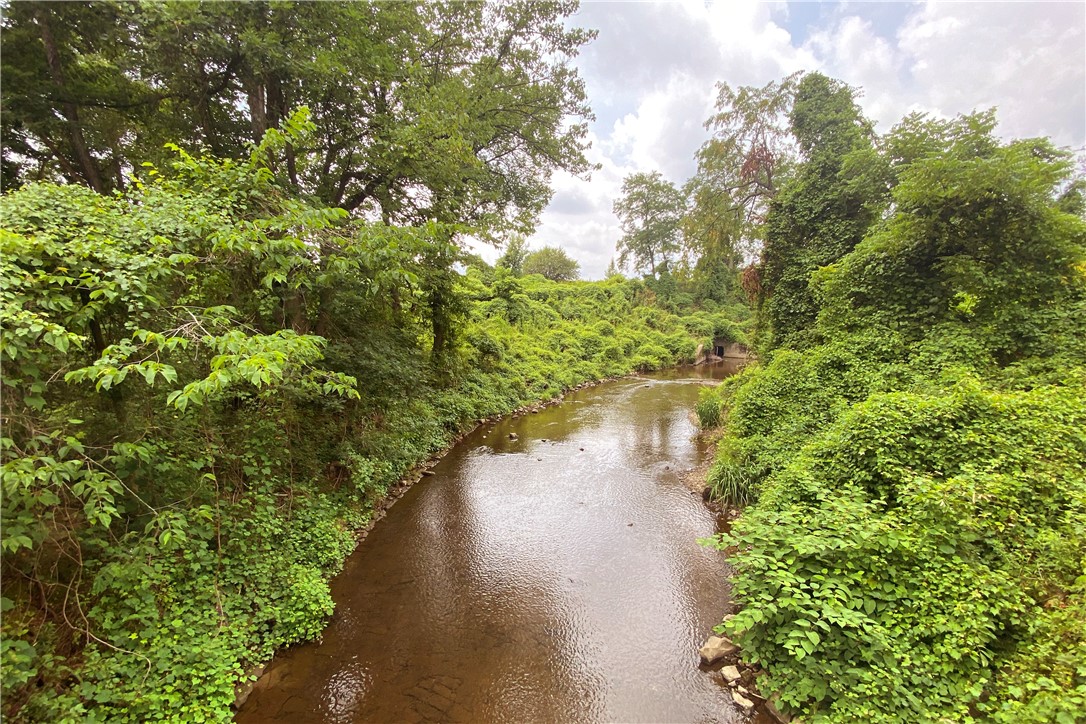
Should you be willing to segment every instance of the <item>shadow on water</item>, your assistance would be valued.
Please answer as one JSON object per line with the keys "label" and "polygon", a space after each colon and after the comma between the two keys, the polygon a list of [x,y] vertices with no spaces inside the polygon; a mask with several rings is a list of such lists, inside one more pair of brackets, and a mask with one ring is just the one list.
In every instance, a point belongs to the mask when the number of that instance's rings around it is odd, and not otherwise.
{"label": "shadow on water", "polygon": [[672,370],[649,377],[628,378],[572,393],[559,405],[480,428],[466,438],[398,502],[353,555],[331,586],[337,609],[321,643],[296,647],[280,654],[268,668],[237,717],[238,722],[417,722],[580,721],[725,722],[742,720],[725,688],[697,666],[697,648],[719,618],[729,596],[723,555],[697,546],[696,539],[715,532],[714,517],[678,477],[702,460],[690,414],[701,381],[735,371],[721,366]]}

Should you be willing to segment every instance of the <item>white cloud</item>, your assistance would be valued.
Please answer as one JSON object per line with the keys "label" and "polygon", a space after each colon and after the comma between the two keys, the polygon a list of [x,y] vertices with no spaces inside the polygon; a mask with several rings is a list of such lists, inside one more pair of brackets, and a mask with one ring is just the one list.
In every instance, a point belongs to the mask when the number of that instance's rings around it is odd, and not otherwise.
{"label": "white cloud", "polygon": [[1050,135],[1057,144],[1081,147],[1086,141],[1086,8],[1082,3],[988,3],[950,4],[929,2],[906,22],[898,34],[898,46],[903,56],[910,61],[911,77],[905,90],[924,106],[944,116],[997,105],[1003,134],[1012,137]]}
{"label": "white cloud", "polygon": [[860,105],[884,132],[909,111],[919,110],[947,116],[998,105],[1002,133],[1008,137],[1051,135],[1057,144],[1081,147],[1086,141],[1086,5],[1079,3],[926,3],[913,6],[839,3],[810,16],[816,26],[795,38],[788,30],[789,7],[784,4],[723,1],[707,4],[699,0],[675,3],[585,3],[574,22],[599,29],[599,38],[583,51],[578,63],[598,119],[592,128],[590,159],[602,165],[589,182],[556,173],[554,202],[542,216],[530,246],[558,245],[580,261],[584,278],[601,278],[621,232],[611,210],[625,176],[635,171],[659,171],[678,184],[694,171],[693,155],[708,136],[702,125],[711,110],[717,81],[738,85],[762,85],[797,70],[818,70],[863,89]]}

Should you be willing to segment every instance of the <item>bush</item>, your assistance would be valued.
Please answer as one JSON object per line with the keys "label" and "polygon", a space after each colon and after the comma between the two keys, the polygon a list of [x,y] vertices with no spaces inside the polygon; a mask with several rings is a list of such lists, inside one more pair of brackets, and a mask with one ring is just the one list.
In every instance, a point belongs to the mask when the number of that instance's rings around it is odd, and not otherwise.
{"label": "bush", "polygon": [[997,721],[1086,721],[1086,575],[1086,316],[1086,224],[1053,202],[1072,181],[1068,156],[1037,139],[1004,145],[991,136],[995,117],[983,114],[949,122],[911,119],[887,141],[913,150],[894,159],[893,208],[850,253],[792,281],[815,294],[820,312],[816,324],[798,328],[790,318],[790,337],[804,352],[779,347],[721,388],[725,432],[710,479],[725,499],[757,498],[718,546],[734,550],[733,593],[743,609],[722,627],[740,642],[748,659],[764,664],[763,692],[779,692],[782,707],[820,721],[961,721],[979,716]]}
{"label": "bush", "polygon": [[695,410],[700,426],[704,429],[714,428],[720,425],[721,419],[721,402],[715,388],[711,387],[703,387],[699,392]]}
{"label": "bush", "polygon": [[[829,721],[888,720],[896,718],[963,717],[998,680],[1003,662],[1020,657],[1038,644],[1032,623],[1056,600],[1072,597],[1086,548],[1086,409],[1084,389],[1046,388],[1011,394],[986,390],[974,379],[934,397],[899,393],[876,395],[852,409],[806,444],[795,461],[767,480],[760,505],[748,511],[722,545],[736,545],[734,592],[745,608],[725,626],[741,642],[748,656],[769,668],[768,686],[789,706],[824,713]],[[1067,691],[1083,684],[1073,666],[1048,682]]]}

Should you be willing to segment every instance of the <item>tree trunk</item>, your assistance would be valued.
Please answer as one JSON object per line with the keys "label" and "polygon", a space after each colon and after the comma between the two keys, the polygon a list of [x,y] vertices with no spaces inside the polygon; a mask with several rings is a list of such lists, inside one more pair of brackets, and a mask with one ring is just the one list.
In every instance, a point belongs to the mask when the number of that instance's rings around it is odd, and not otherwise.
{"label": "tree trunk", "polygon": [[[334,324],[332,310],[333,290],[330,282],[325,281],[317,296],[317,318],[313,333],[326,338],[332,332]],[[321,242],[320,247],[320,267],[322,276],[326,273],[330,257],[336,252],[331,243]]]}
{"label": "tree trunk", "polygon": [[294,288],[285,290],[284,307],[284,319],[297,334],[307,334],[309,331],[309,325],[304,300],[300,289]]}
{"label": "tree trunk", "polygon": [[[77,105],[70,101],[61,101],[63,112],[68,122],[70,139],[73,150],[78,159],[84,181],[98,193],[105,193],[103,184],[82,132]],[[65,75],[54,36],[51,29],[48,12],[40,6],[35,13],[35,18],[39,26],[51,78],[58,91],[58,96],[63,99],[67,96]]]}
{"label": "tree trunk", "polygon": [[319,336],[329,338],[329,334],[333,332],[333,316],[331,310],[331,306],[333,295],[331,287],[322,288],[318,296],[318,302],[319,306],[314,333]]}
{"label": "tree trunk", "polygon": [[210,101],[212,94],[211,81],[202,62],[199,70],[201,85],[196,96],[196,111],[199,122],[203,129],[204,140],[211,152],[218,156],[224,155],[219,145],[211,110]]}
{"label": "tree trunk", "polygon": [[[99,320],[94,316],[89,316],[88,327],[90,331],[95,353],[95,360],[100,359],[107,346],[103,331]],[[115,415],[122,426],[126,421],[126,410],[122,393],[118,387],[113,387],[105,393]],[[82,287],[79,291],[81,300],[84,307],[90,304],[90,291]]]}
{"label": "tree trunk", "polygon": [[448,333],[447,324],[442,315],[441,303],[435,299],[431,301],[432,321],[432,328],[434,340],[431,352],[431,362],[435,364],[440,362],[444,356],[447,343]]}
{"label": "tree trunk", "polygon": [[268,129],[268,125],[266,99],[264,86],[255,78],[247,76],[243,82],[246,92],[250,117],[250,121],[254,142],[259,143]]}

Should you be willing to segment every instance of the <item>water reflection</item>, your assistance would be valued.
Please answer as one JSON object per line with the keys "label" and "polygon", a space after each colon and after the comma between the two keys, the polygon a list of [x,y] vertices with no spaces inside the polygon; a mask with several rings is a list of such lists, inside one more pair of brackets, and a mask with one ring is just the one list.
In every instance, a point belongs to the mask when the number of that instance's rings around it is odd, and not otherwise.
{"label": "water reflection", "polygon": [[[690,414],[700,385],[675,381],[693,376],[688,369],[649,379],[625,379],[572,394],[563,404],[476,431],[398,502],[354,555],[332,588],[338,609],[320,644],[297,647],[276,658],[237,718],[239,722],[366,721],[731,721],[736,715],[727,692],[696,666],[698,645],[716,621],[727,597],[724,559],[695,542],[714,530],[714,518],[678,480],[678,473],[700,461]],[[715,370],[695,369],[692,373],[711,377]]]}

